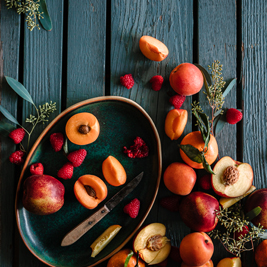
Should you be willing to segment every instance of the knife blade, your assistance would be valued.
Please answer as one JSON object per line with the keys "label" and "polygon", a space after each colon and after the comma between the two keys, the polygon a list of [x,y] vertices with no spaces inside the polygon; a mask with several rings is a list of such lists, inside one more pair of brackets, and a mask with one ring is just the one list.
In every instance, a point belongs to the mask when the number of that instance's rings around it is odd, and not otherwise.
{"label": "knife blade", "polygon": [[104,206],[77,226],[69,232],[66,234],[61,243],[61,246],[66,246],[70,245],[74,243],[79,239],[88,231],[94,226],[113,209],[130,193],[133,191],[140,182],[143,176],[144,172],[142,172],[134,178],[108,201],[106,202]]}

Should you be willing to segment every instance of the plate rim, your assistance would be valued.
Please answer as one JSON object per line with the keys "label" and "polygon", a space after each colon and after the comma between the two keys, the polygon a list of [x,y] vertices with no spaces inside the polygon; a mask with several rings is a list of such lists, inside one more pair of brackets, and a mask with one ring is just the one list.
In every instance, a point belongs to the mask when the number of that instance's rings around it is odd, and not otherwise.
{"label": "plate rim", "polygon": [[54,266],[44,260],[34,253],[30,248],[26,242],[19,223],[20,222],[20,218],[18,210],[18,197],[21,186],[22,180],[26,169],[34,151],[35,151],[40,142],[47,133],[56,123],[58,121],[67,114],[72,111],[85,105],[91,104],[97,102],[105,101],[109,100],[118,101],[124,102],[133,106],[139,110],[146,118],[149,122],[157,141],[158,168],[158,175],[156,185],[156,189],[152,200],[145,214],[136,227],[132,233],[123,241],[121,245],[116,248],[110,253],[106,256],[95,263],[86,267],[91,267],[96,265],[108,259],[122,248],[134,235],[142,225],[150,212],[150,211],[154,204],[159,188],[161,178],[162,170],[162,162],[161,141],[155,124],[152,119],[142,106],[133,100],[124,97],[118,96],[100,96],[81,101],[69,107],[56,116],[46,127],[39,136],[33,145],[28,154],[21,171],[16,190],[15,203],[15,212],[16,222],[20,236],[23,242],[29,251],[39,260],[49,266]]}

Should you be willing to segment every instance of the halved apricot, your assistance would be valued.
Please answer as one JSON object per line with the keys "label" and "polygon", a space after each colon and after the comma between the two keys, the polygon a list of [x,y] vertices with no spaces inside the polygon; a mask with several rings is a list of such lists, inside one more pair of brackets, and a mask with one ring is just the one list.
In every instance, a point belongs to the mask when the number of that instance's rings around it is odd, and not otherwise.
{"label": "halved apricot", "polygon": [[119,186],[125,183],[127,178],[126,172],[124,168],[120,162],[114,157],[113,156],[109,156],[103,161],[102,166],[102,171],[105,178],[107,182],[111,185],[115,186]]}
{"label": "halved apricot", "polygon": [[85,208],[89,209],[93,209],[102,201],[106,198],[108,192],[106,184],[98,177],[94,175],[83,175],[75,182],[74,187],[74,193],[77,199]]}
{"label": "halved apricot", "polygon": [[81,113],[79,113],[74,115],[68,120],[65,128],[66,134],[69,140],[73,143],[79,145],[85,145],[89,144],[93,142],[98,138],[100,131],[100,127],[99,123],[97,119],[93,114],[85,112]]}

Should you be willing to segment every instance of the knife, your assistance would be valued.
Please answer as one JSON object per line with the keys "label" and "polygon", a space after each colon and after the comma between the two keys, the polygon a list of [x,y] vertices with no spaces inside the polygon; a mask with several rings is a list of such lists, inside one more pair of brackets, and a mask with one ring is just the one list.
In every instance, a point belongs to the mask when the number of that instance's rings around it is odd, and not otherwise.
{"label": "knife", "polygon": [[80,238],[89,230],[95,225],[104,217],[118,204],[130,193],[131,193],[140,182],[143,176],[144,172],[142,172],[138,175],[118,192],[107,202],[106,202],[104,206],[77,226],[68,233],[66,234],[61,243],[61,246],[66,246],[70,245],[74,243]]}

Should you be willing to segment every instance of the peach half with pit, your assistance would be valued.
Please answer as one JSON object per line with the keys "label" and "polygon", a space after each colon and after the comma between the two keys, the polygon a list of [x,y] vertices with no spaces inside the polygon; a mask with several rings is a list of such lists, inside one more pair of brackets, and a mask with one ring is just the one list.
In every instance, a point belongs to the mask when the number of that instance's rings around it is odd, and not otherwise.
{"label": "peach half with pit", "polygon": [[136,254],[138,250],[140,258],[150,265],[158,264],[164,261],[170,255],[171,247],[170,240],[165,236],[166,232],[166,228],[163,224],[159,223],[151,223],[140,230],[137,234],[134,240],[133,245],[133,249]]}
{"label": "peach half with pit", "polygon": [[217,265],[217,267],[242,267],[242,263],[240,258],[238,257],[227,257],[229,258],[225,258],[220,261]]}
{"label": "peach half with pit", "polygon": [[213,170],[214,174],[212,176],[212,185],[213,189],[218,196],[233,198],[241,196],[245,194],[251,187],[254,178],[253,173],[252,167],[248,163],[244,163],[233,160],[230,156],[225,156],[218,161],[215,166]]}

